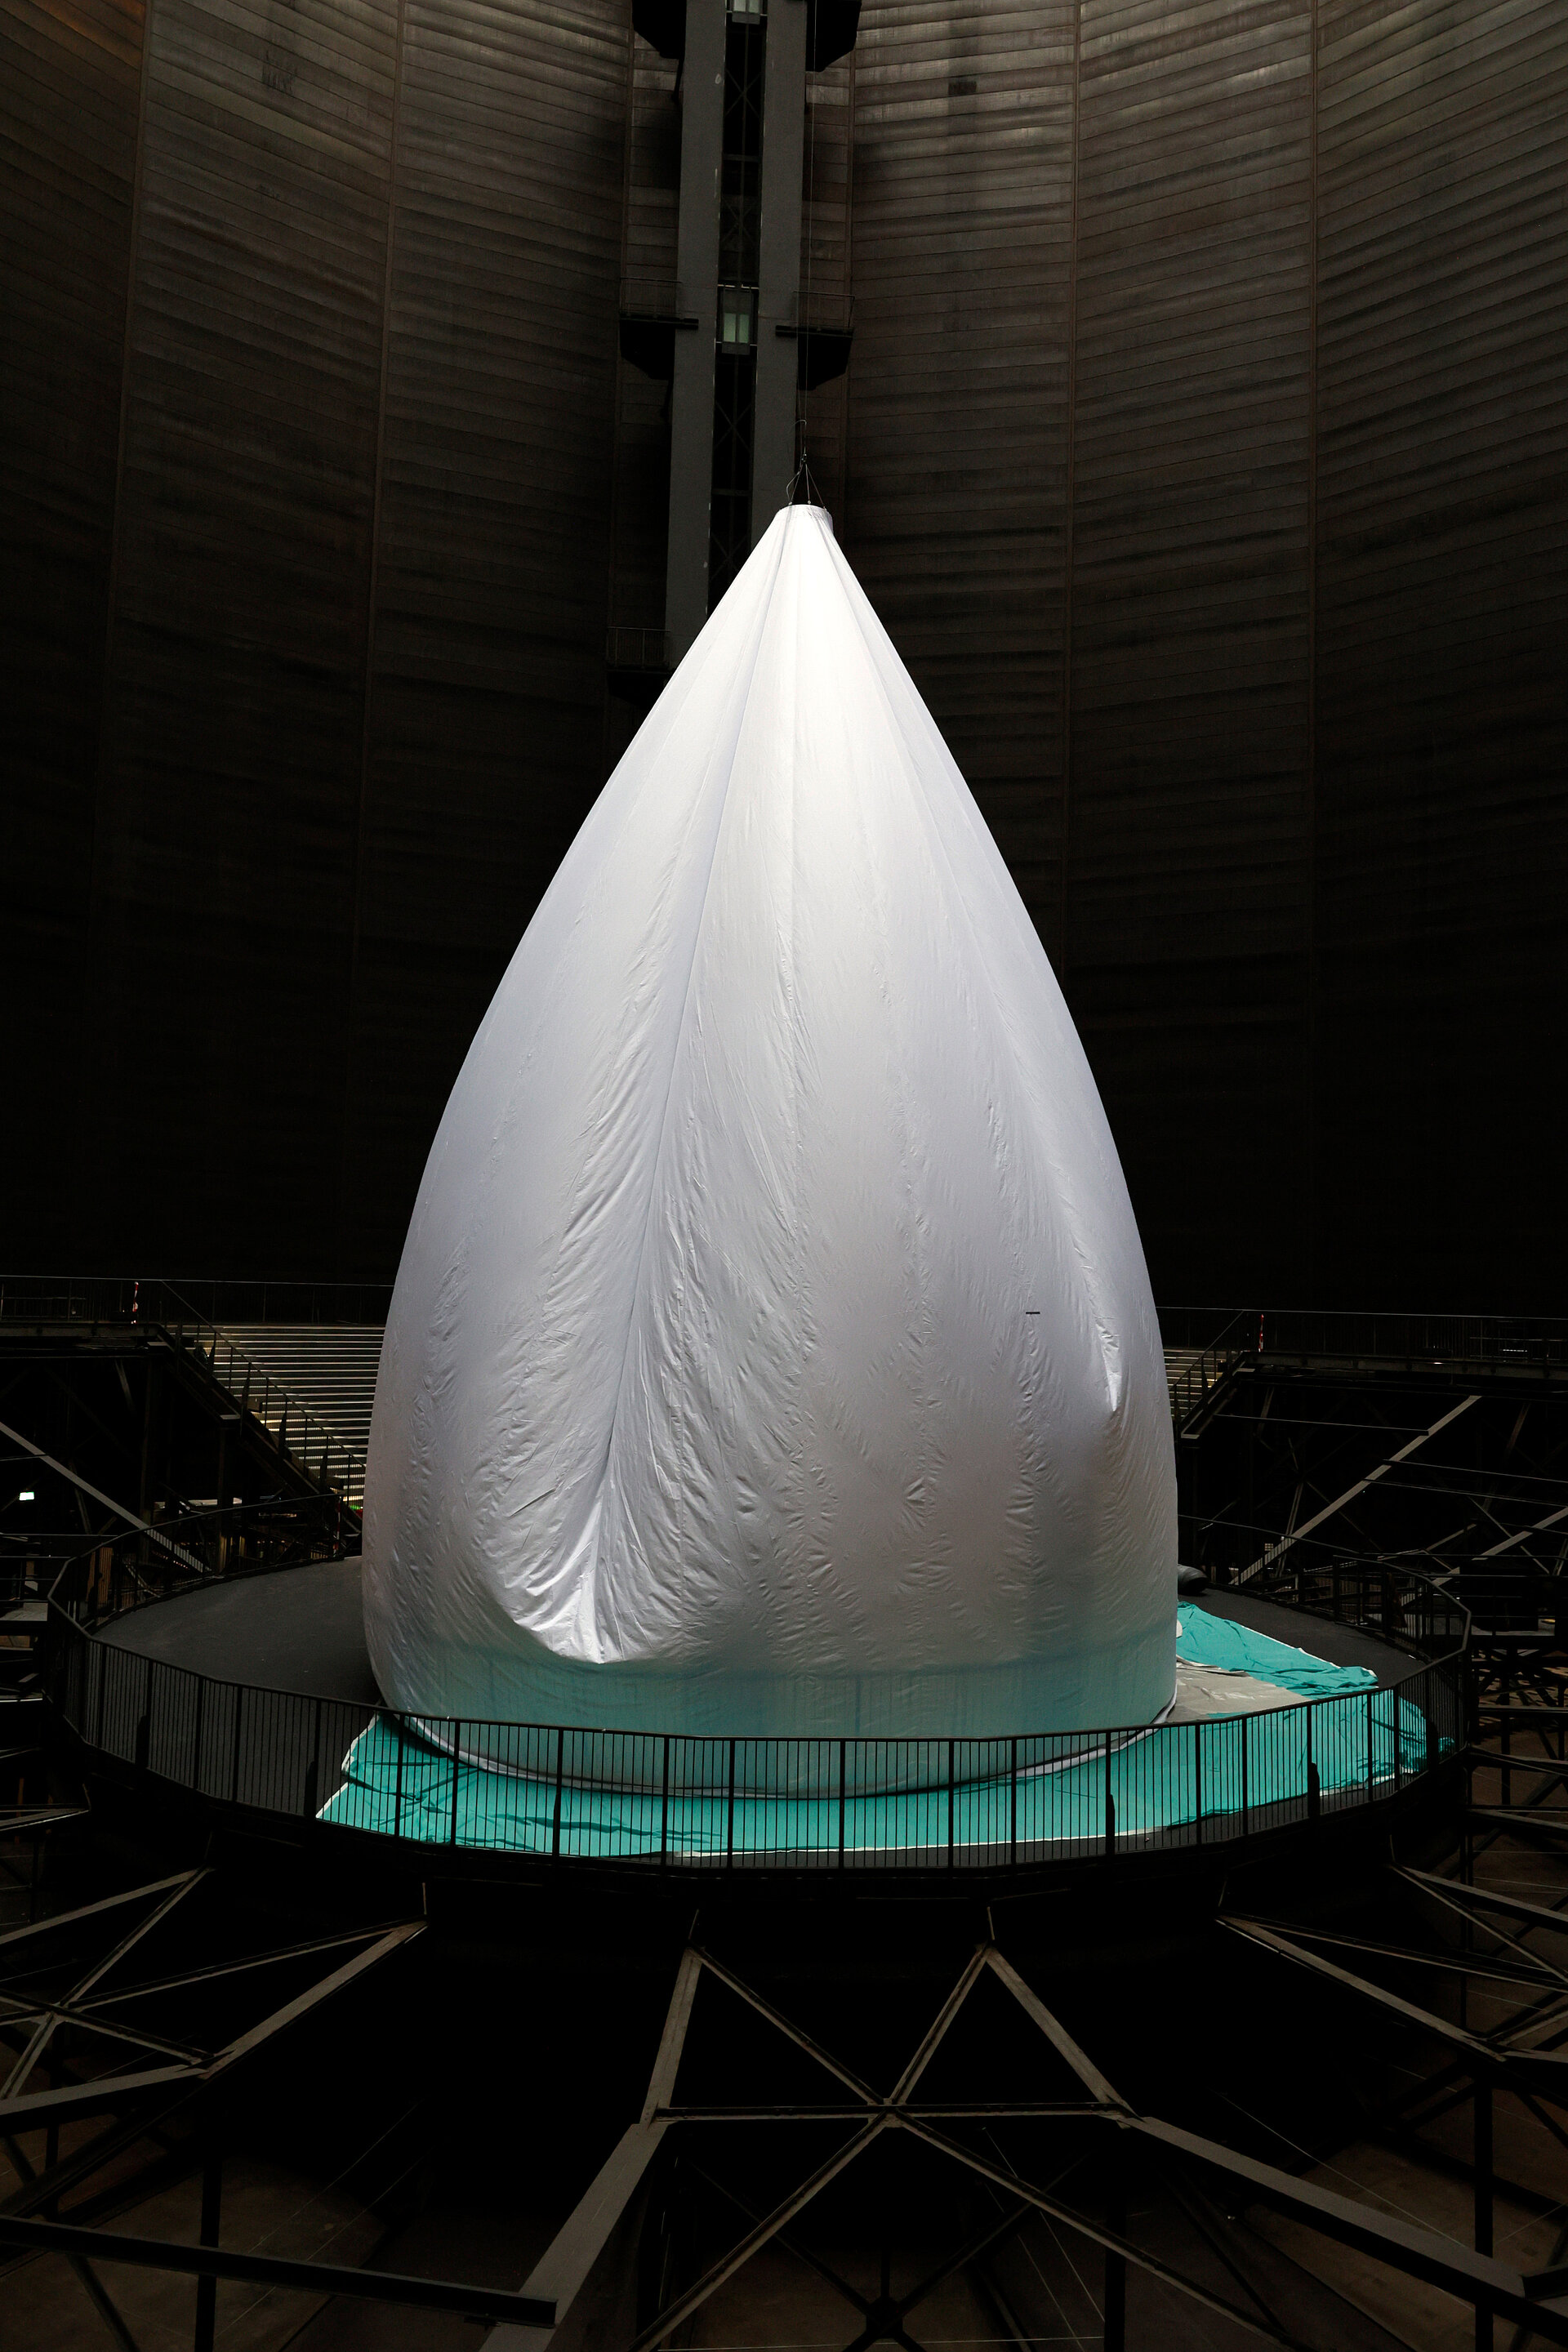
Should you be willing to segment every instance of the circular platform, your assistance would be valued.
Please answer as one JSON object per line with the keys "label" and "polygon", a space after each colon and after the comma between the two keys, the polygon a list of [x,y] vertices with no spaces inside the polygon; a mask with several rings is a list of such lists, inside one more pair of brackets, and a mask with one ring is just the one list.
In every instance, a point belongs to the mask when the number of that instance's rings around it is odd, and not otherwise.
{"label": "circular platform", "polygon": [[[355,1557],[257,1576],[236,1577],[132,1611],[105,1628],[101,1637],[118,1648],[215,1678],[374,1706],[383,1704],[365,1647],[362,1615],[359,1558]],[[1392,1687],[1424,1662],[1352,1626],[1314,1619],[1309,1628],[1297,1610],[1239,1591],[1208,1590],[1198,1603],[1204,1611],[1336,1664],[1363,1668],[1381,1687]],[[1264,1711],[1289,1703],[1290,1693],[1233,1669],[1188,1664],[1178,1654],[1177,1697],[1170,1719],[1175,1722]]]}
{"label": "circular platform", "polygon": [[1454,1621],[1421,1600],[1416,1579],[1338,1580],[1322,1611],[1246,1593],[1211,1591],[1182,1603],[1176,1706],[1161,1725],[972,1739],[734,1739],[523,1725],[433,1722],[384,1707],[375,1689],[361,1629],[358,1559],[339,1558],[247,1574],[205,1576],[174,1595],[112,1611],[57,1608],[56,1705],[91,1753],[190,1801],[288,1822],[311,1835],[347,1832],[439,1860],[632,1865],[650,1870],[1013,1874],[1068,1863],[1226,1845],[1402,1799],[1454,1752],[1462,1736],[1462,1654],[1447,1645]]}

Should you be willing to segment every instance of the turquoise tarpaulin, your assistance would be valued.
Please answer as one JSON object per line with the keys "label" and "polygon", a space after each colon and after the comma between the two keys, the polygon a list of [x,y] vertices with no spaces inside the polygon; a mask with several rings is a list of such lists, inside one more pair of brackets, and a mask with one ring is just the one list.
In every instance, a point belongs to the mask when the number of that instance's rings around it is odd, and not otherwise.
{"label": "turquoise tarpaulin", "polygon": [[1377,1678],[1369,1667],[1334,1664],[1194,1604],[1184,1603],[1178,1607],[1178,1662],[1246,1674],[1310,1700],[1373,1686]]}
{"label": "turquoise tarpaulin", "polygon": [[[973,1861],[1013,1851],[1104,1846],[1110,1799],[1117,1842],[1143,1841],[1213,1820],[1217,1836],[1305,1808],[1312,1773],[1326,1810],[1423,1769],[1447,1739],[1429,1738],[1426,1715],[1412,1699],[1379,1687],[1368,1668],[1337,1665],[1189,1603],[1182,1604],[1178,1654],[1194,1664],[1248,1674],[1314,1703],[1132,1733],[952,1742],[933,1741],[924,1786],[875,1787],[878,1742],[848,1742],[847,1787],[839,1794],[840,1743],[794,1743],[789,1787],[777,1794],[758,1790],[756,1768],[733,1793],[724,1766],[726,1741],[670,1741],[668,1786],[613,1786],[614,1735],[569,1734],[558,1778],[552,1733],[530,1740],[543,1769],[507,1771],[452,1755],[393,1717],[376,1717],[344,1758],[344,1781],[320,1813],[323,1821],[426,1843],[575,1858],[765,1859],[803,1863],[930,1861],[952,1849]],[[801,1748],[821,1748],[817,1787],[801,1765]]]}

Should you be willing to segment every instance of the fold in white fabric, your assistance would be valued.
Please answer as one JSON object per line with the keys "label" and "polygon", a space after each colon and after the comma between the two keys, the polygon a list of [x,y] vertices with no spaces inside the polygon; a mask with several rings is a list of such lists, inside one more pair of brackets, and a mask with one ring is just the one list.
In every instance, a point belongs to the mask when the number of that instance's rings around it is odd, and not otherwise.
{"label": "fold in white fabric", "polygon": [[1176,1559],[1173,1450],[1158,1328],[1132,1211],[1094,1082],[1038,938],[957,767],[818,509],[795,507],[775,519],[605,787],[528,928],[467,1056],[428,1159],[400,1267],[377,1383],[367,1478],[363,1583],[370,1654],[387,1699],[430,1714],[676,1731],[975,1737],[1149,1720],[1173,1693]]}

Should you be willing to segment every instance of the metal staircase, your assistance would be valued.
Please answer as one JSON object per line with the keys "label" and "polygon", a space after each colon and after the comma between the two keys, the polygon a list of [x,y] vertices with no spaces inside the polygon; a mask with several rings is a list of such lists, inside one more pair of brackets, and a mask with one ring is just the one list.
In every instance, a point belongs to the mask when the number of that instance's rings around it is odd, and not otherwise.
{"label": "metal staircase", "polygon": [[331,1479],[356,1510],[363,1503],[364,1465],[384,1326],[378,1324],[225,1323],[216,1327],[219,1347],[213,1365],[217,1377],[276,1435],[308,1424],[329,1434],[335,1448],[342,1448],[343,1470]]}
{"label": "metal staircase", "polygon": [[1237,1365],[1256,1358],[1261,1343],[1262,1317],[1255,1310],[1247,1309],[1233,1316],[1215,1337],[1205,1344],[1164,1344],[1163,1353],[1173,1426],[1178,1437],[1194,1438],[1220,1389]]}

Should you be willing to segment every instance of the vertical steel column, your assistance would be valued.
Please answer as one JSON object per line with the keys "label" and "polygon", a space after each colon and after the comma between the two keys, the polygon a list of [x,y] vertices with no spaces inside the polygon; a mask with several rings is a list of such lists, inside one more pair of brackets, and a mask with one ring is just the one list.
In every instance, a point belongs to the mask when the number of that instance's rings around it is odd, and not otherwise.
{"label": "vertical steel column", "polygon": [[696,331],[676,334],[671,396],[670,478],[665,623],[670,659],[679,664],[707,618],[724,78],[727,13],[725,0],[688,0],[682,75],[681,153],[677,271],[682,313],[696,319]]}
{"label": "vertical steel column", "polygon": [[[1476,2253],[1489,2256],[1493,2253],[1493,2188],[1492,2090],[1490,2081],[1478,2077],[1474,2088],[1474,2242]],[[1487,2304],[1478,2295],[1475,2315],[1475,2342],[1478,2352],[1493,2352],[1494,2338],[1492,2315]]]}
{"label": "vertical steel column", "polygon": [[[1107,2248],[1104,2260],[1103,2319],[1103,2352],[1126,2352],[1126,2258]],[[1121,2160],[1117,2158],[1108,2205],[1107,2225],[1118,2237],[1126,2237],[1127,2199]]]}
{"label": "vertical steel column", "polygon": [[[199,2232],[199,2242],[202,2246],[217,2247],[219,2241],[222,2177],[222,2148],[215,2142],[209,2146],[203,2172]],[[200,2274],[197,2283],[193,2352],[214,2352],[216,2279],[209,2274]]]}
{"label": "vertical steel column", "polygon": [[807,15],[806,0],[771,0],[767,21],[762,176],[756,372],[752,497],[752,538],[754,545],[786,499],[795,463],[798,307]]}

